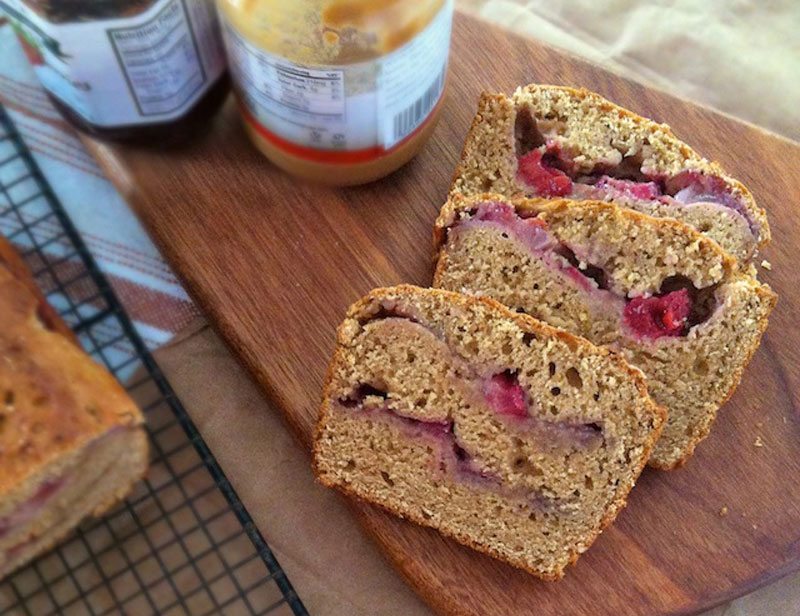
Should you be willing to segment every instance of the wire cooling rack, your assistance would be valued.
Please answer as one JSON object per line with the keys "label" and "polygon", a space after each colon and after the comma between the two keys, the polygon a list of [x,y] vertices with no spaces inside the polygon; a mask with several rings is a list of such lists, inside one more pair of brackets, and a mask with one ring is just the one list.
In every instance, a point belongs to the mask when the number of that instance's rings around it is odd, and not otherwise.
{"label": "wire cooling rack", "polygon": [[53,614],[93,614],[170,615],[233,614],[306,615],[307,611],[222,470],[146,348],[21,139],[5,110],[0,104],[0,230],[21,250],[49,301],[75,331],[87,352],[121,379],[145,412],[151,445],[151,466],[146,481],[140,482],[132,495],[102,519],[87,521],[61,545],[0,583],[0,614],[48,615]]}

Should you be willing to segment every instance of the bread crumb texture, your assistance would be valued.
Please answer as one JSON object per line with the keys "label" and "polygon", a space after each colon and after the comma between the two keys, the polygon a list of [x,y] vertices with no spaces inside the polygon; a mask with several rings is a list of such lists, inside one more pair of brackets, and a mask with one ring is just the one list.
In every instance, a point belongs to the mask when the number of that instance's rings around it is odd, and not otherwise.
{"label": "bread crumb texture", "polygon": [[[470,198],[454,197],[442,208],[435,231],[440,252],[433,285],[437,287],[492,299],[613,350],[644,372],[651,397],[669,411],[668,422],[649,463],[665,470],[683,463],[708,433],[720,407],[732,393],[759,342],[777,298],[770,288],[740,270],[734,261],[714,243],[683,223],[650,217],[610,203],[585,201],[569,204],[559,200],[523,199],[508,200],[498,195],[483,195]],[[684,336],[650,339],[629,335],[622,316],[626,298],[657,294],[666,280],[687,280],[698,290],[696,305],[707,305],[707,316]],[[536,217],[559,244],[603,274],[604,289],[599,289],[575,267],[567,273],[551,266],[529,242],[497,224],[469,225],[472,214],[485,201],[511,204],[528,225]]]}
{"label": "bread crumb texture", "polygon": [[565,567],[583,553],[622,507],[641,470],[664,419],[664,412],[648,398],[641,373],[607,351],[491,301],[439,290],[404,286],[374,291],[353,306],[339,329],[337,349],[331,362],[315,444],[314,464],[320,482],[361,498],[546,579],[562,577]]}

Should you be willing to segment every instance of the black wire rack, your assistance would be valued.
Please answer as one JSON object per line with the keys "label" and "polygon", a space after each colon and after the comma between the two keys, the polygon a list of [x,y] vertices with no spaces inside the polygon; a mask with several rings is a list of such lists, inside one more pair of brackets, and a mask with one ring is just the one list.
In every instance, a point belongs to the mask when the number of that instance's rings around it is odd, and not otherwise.
{"label": "black wire rack", "polygon": [[203,439],[136,332],[132,324],[19,135],[5,110],[0,104],[0,230],[21,250],[49,301],[75,331],[86,351],[124,382],[145,413],[151,446],[151,465],[147,476],[125,502],[101,519],[87,520],[61,545],[0,582],[0,614],[48,615],[53,614],[161,614],[168,615],[235,614],[304,615],[308,614],[290,582]]}

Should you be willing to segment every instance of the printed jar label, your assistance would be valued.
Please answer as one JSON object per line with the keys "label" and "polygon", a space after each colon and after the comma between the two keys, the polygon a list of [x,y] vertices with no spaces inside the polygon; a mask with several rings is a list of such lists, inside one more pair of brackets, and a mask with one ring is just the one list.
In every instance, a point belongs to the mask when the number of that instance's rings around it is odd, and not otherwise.
{"label": "printed jar label", "polygon": [[318,150],[354,151],[376,149],[379,156],[408,137],[428,119],[442,96],[446,78],[453,7],[453,0],[447,0],[431,22],[410,41],[395,51],[371,61],[341,66],[314,66],[297,64],[263,50],[247,40],[223,18],[223,36],[228,54],[232,76],[249,122],[264,136],[281,146],[283,141]]}
{"label": "printed jar label", "polygon": [[209,0],[145,0],[118,3],[120,18],[105,11],[100,17],[92,14],[92,3],[82,3],[86,14],[61,12],[42,16],[24,0],[0,0],[0,9],[5,11],[42,85],[54,96],[90,123],[100,126],[117,126],[164,122],[181,116],[199,100],[225,70],[225,62],[215,9]]}

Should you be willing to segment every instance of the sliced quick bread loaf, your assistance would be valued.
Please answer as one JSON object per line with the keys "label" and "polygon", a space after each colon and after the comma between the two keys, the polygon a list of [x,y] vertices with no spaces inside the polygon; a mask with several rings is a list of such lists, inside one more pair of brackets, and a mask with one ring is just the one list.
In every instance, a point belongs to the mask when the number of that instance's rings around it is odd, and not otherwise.
{"label": "sliced quick bread loaf", "polygon": [[314,468],[320,481],[420,524],[434,528],[460,542],[549,580],[558,578],[616,516],[645,463],[664,420],[664,411],[649,399],[641,373],[607,351],[525,315],[515,314],[496,302],[438,290],[403,286],[376,290],[352,306],[338,332],[338,342],[328,373],[314,450]]}
{"label": "sliced quick bread loaf", "polygon": [[471,195],[492,192],[509,197],[531,197],[608,200],[650,215],[679,219],[711,237],[737,259],[747,261],[771,238],[766,216],[745,186],[731,177],[717,164],[703,158],[673,134],[669,127],[641,117],[587,90],[534,84],[518,89],[512,97],[485,93],[481,98],[451,189],[451,194]]}
{"label": "sliced quick bread loaf", "polygon": [[667,409],[669,419],[649,463],[665,470],[682,463],[709,432],[719,406],[731,395],[760,340],[776,298],[769,287],[740,272],[735,263],[719,246],[686,225],[674,220],[655,218],[608,203],[559,200],[506,200],[497,194],[471,198],[455,197],[445,205],[436,224],[436,241],[439,254],[434,286],[459,292],[492,297],[508,306],[617,351],[644,372],[651,397]]}
{"label": "sliced quick bread loaf", "polygon": [[0,578],[52,547],[89,515],[100,515],[124,496],[145,472],[148,455],[147,440],[140,411],[111,375],[80,350],[67,326],[45,302],[26,268],[9,244],[0,237],[0,414]]}

